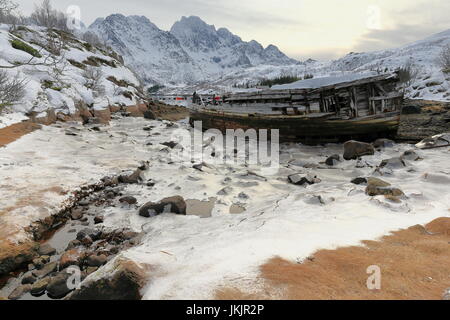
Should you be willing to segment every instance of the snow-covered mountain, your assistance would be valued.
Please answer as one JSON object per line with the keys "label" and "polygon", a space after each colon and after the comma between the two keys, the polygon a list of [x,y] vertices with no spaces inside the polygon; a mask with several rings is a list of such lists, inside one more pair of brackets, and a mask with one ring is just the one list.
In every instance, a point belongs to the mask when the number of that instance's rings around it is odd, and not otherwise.
{"label": "snow-covered mountain", "polygon": [[402,68],[407,68],[411,69],[412,78],[405,85],[405,92],[407,97],[411,98],[446,101],[450,101],[450,74],[443,71],[439,61],[439,57],[443,50],[450,45],[450,29],[424,39],[398,48],[364,53],[351,53],[337,60],[320,62],[311,59],[299,64],[279,66],[267,65],[254,66],[243,70],[236,70],[205,83],[183,88],[172,88],[173,93],[184,88],[187,92],[194,91],[201,92],[234,91],[236,85],[242,87],[253,86],[263,79],[272,79],[284,74],[291,74],[301,77],[305,74],[311,74],[315,77],[337,76],[349,73],[364,73],[369,71],[382,72],[392,72]]}
{"label": "snow-covered mountain", "polygon": [[207,24],[198,17],[184,17],[179,21],[175,23],[169,32],[160,29],[144,16],[125,16],[118,13],[105,18],[97,19],[88,29],[96,33],[125,58],[126,63],[136,70],[147,83],[159,83],[190,84],[205,80],[216,79],[230,72],[240,71],[254,66],[269,65],[277,66],[297,64],[296,60],[289,58],[276,47],[270,44],[266,49],[256,41],[245,42],[239,37],[224,28],[217,29],[213,26]]}

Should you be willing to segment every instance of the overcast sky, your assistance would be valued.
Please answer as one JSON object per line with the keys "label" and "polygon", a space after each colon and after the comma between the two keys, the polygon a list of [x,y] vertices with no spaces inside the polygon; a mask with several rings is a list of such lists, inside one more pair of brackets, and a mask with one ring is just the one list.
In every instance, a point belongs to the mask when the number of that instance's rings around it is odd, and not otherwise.
{"label": "overcast sky", "polygon": [[[328,59],[337,58],[352,51],[356,52],[382,49],[396,47],[425,37],[434,33],[450,29],[450,20],[448,16],[450,9],[450,0],[444,0],[277,0],[125,0],[53,0],[54,7],[65,12],[70,5],[80,6],[82,21],[89,25],[98,17],[104,17],[113,13],[145,15],[163,30],[167,30],[182,16],[195,15],[201,17],[204,21],[217,27],[225,27],[247,41],[254,39],[265,45],[274,44],[291,57],[302,59],[310,58],[319,59]],[[32,11],[34,0],[15,0],[20,6],[22,12],[27,15]]]}

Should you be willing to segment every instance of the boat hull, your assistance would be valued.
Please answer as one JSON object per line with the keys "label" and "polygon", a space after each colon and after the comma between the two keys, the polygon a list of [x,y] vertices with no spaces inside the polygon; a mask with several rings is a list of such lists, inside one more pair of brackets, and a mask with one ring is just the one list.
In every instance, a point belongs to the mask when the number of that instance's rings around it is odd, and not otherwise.
{"label": "boat hull", "polygon": [[372,141],[377,138],[392,138],[396,136],[400,122],[400,112],[392,112],[388,114],[382,114],[375,116],[346,120],[340,119],[331,119],[331,117],[283,116],[242,114],[222,112],[216,112],[208,110],[192,110],[190,116],[190,124],[193,126],[195,121],[201,121],[203,130],[213,129],[217,129],[224,132],[228,129],[241,129],[245,130],[252,129],[258,130],[263,129],[271,130],[278,129],[280,134],[280,139],[284,141],[295,141],[308,143],[327,142],[334,142],[347,141],[351,139],[356,139],[366,141]]}

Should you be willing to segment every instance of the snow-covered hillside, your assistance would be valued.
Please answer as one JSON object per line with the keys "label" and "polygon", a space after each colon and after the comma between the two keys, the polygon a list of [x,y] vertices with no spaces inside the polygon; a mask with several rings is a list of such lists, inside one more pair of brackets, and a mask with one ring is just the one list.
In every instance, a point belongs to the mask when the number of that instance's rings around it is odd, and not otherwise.
{"label": "snow-covered hillside", "polygon": [[214,79],[218,79],[231,72],[242,71],[255,66],[265,66],[296,65],[297,61],[286,56],[273,45],[264,48],[256,41],[245,42],[239,37],[224,28],[217,29],[213,26],[207,24],[198,17],[183,17],[180,21],[176,22],[169,33],[160,29],[145,17],[137,16],[126,17],[120,14],[115,14],[104,19],[99,17],[88,29],[95,32],[124,57],[126,63],[136,70],[148,83],[171,84],[191,84]]}
{"label": "snow-covered hillside", "polygon": [[[36,114],[42,113],[50,109],[67,114],[74,114],[79,106],[101,109],[113,105],[135,105],[139,99],[139,81],[132,71],[121,63],[121,57],[111,51],[95,47],[68,34],[57,30],[50,32],[38,27],[19,27],[12,31],[8,25],[0,25],[0,71],[7,74],[7,78],[23,81],[24,85],[24,97],[7,105],[3,105],[3,112],[2,119],[19,120],[24,117],[18,115],[32,112]],[[13,117],[11,113],[19,114]]]}

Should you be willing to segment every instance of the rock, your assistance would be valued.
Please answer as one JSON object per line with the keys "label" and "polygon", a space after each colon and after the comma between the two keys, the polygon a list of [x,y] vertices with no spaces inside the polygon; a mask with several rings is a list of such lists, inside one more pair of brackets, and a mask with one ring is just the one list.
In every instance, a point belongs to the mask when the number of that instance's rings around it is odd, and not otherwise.
{"label": "rock", "polygon": [[41,256],[43,255],[47,256],[51,256],[55,254],[56,253],[56,249],[51,246],[52,245],[47,244],[43,244],[39,246],[38,252]]}
{"label": "rock", "polygon": [[400,168],[406,167],[406,163],[400,158],[396,157],[397,158],[394,158],[383,160],[379,166],[381,168],[399,169]]}
{"label": "rock", "polygon": [[298,185],[310,185],[318,183],[322,182],[321,181],[317,176],[314,176],[310,174],[305,175],[303,174],[295,174],[289,176],[288,179],[291,184]]}
{"label": "rock", "polygon": [[34,296],[40,296],[45,293],[47,287],[50,281],[50,278],[48,277],[45,278],[40,280],[34,283],[31,288],[30,293]]}
{"label": "rock", "polygon": [[378,178],[373,177],[369,177],[368,179],[367,177],[367,182],[370,186],[371,185],[378,187],[387,187],[391,186],[391,184],[382,180]]}
{"label": "rock", "polygon": [[144,118],[147,119],[152,120],[156,120],[156,115],[150,110],[148,110],[143,113],[144,114]]}
{"label": "rock", "polygon": [[27,285],[22,285],[16,288],[8,297],[9,300],[17,300],[27,293],[29,293],[31,289],[31,285],[29,284],[25,284]]}
{"label": "rock", "polygon": [[48,275],[57,270],[58,264],[57,262],[51,262],[53,263],[49,263],[46,265],[40,270],[33,270],[32,273],[35,277],[40,278],[46,277]]}
{"label": "rock", "polygon": [[402,160],[415,161],[417,161],[421,159],[419,155],[413,150],[406,150],[401,157]]}
{"label": "rock", "polygon": [[165,142],[160,144],[166,146],[172,149],[173,149],[179,144],[173,141],[169,141],[171,142]]}
{"label": "rock", "polygon": [[150,179],[149,182],[148,180],[146,185],[149,187],[154,187],[156,184],[156,182]]}
{"label": "rock", "polygon": [[93,240],[90,238],[92,237],[86,236],[81,240],[81,244],[86,247],[90,247],[93,243]]}
{"label": "rock", "polygon": [[107,262],[107,256],[103,254],[99,255],[92,255],[87,258],[86,262],[89,267],[99,267],[103,265]]}
{"label": "rock", "polygon": [[28,284],[34,284],[32,283],[36,282],[37,278],[30,272],[28,272],[28,273],[24,275],[21,282],[23,285]]}
{"label": "rock", "polygon": [[239,198],[245,200],[249,199],[249,197],[246,193],[242,192],[238,195]]}
{"label": "rock", "polygon": [[65,272],[61,272],[56,275],[56,276],[51,278],[50,281],[47,286],[47,293],[51,298],[55,299],[59,299],[63,298],[72,291],[72,290],[68,288],[67,282],[70,276],[71,275]]}
{"label": "rock", "polygon": [[114,269],[109,273],[107,277],[83,283],[81,288],[73,292],[67,299],[72,300],[142,300],[141,289],[145,286],[147,278],[146,270],[132,261],[118,260],[113,267]]}
{"label": "rock", "polygon": [[374,148],[378,149],[385,148],[389,148],[394,146],[395,144],[395,142],[391,140],[387,139],[377,139],[373,144]]}
{"label": "rock", "polygon": [[334,155],[333,155],[327,158],[325,162],[328,166],[333,166],[340,162],[341,160],[340,155],[336,154]]}
{"label": "rock", "polygon": [[389,196],[400,197],[404,196],[404,193],[400,189],[387,186],[378,186],[374,184],[369,184],[366,189],[366,194],[370,196],[376,196],[380,195]]}
{"label": "rock", "polygon": [[76,209],[72,211],[70,216],[72,220],[80,220],[83,216],[83,211],[80,209]]}
{"label": "rock", "polygon": [[404,106],[402,109],[402,114],[420,114],[421,112],[421,108],[420,106],[410,105],[408,106]]}
{"label": "rock", "polygon": [[343,156],[345,160],[353,160],[363,156],[371,155],[375,155],[375,150],[373,146],[373,145],[366,143],[355,141],[351,140],[353,141],[349,141],[344,144],[344,156]]}
{"label": "rock", "polygon": [[165,212],[168,212],[182,215],[186,215],[186,203],[184,199],[178,195],[174,197],[166,198],[157,203],[149,202],[142,206],[139,211],[139,215],[145,217],[151,217],[156,216]]}
{"label": "rock", "polygon": [[388,195],[384,195],[385,199],[391,202],[397,203],[401,203],[402,202],[400,198],[398,196]]}
{"label": "rock", "polygon": [[121,203],[126,203],[130,205],[136,204],[137,203],[137,199],[134,197],[130,196],[126,196],[119,199],[120,204]]}
{"label": "rock", "polygon": [[93,241],[96,241],[100,239],[102,234],[101,230],[89,228],[86,228],[77,233],[77,235],[76,239],[80,241],[85,237],[89,236]]}
{"label": "rock", "polygon": [[359,177],[354,179],[350,182],[357,185],[366,184],[368,183],[368,180],[366,178],[362,177]]}
{"label": "rock", "polygon": [[72,266],[79,266],[84,258],[85,258],[85,252],[82,251],[78,249],[72,249],[70,250],[65,252],[61,257],[59,262],[60,268],[60,270]]}
{"label": "rock", "polygon": [[226,187],[222,189],[218,192],[217,191],[217,195],[224,196],[229,195],[233,190],[233,188],[231,187]]}
{"label": "rock", "polygon": [[142,179],[141,177],[142,171],[141,169],[138,169],[130,175],[127,176],[123,175],[119,176],[119,181],[120,183],[131,184],[135,184],[139,183]]}
{"label": "rock", "polygon": [[427,149],[441,147],[450,146],[450,133],[444,133],[427,138],[416,144],[416,147],[420,149]]}
{"label": "rock", "polygon": [[97,267],[89,267],[86,269],[86,273],[89,275],[95,272],[100,268]]}
{"label": "rock", "polygon": [[104,222],[104,216],[96,216],[94,219],[94,223],[96,224],[100,224]]}
{"label": "rock", "polygon": [[32,262],[35,267],[35,268],[39,270],[40,269],[44,267],[42,266],[44,266],[46,262],[44,261],[39,257],[34,259],[33,258]]}
{"label": "rock", "polygon": [[66,250],[70,250],[75,248],[79,246],[81,246],[81,241],[77,240],[74,240],[70,241],[66,249]]}

